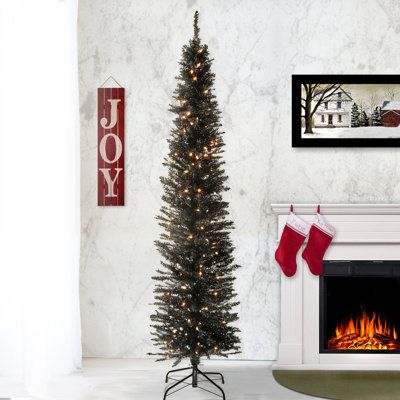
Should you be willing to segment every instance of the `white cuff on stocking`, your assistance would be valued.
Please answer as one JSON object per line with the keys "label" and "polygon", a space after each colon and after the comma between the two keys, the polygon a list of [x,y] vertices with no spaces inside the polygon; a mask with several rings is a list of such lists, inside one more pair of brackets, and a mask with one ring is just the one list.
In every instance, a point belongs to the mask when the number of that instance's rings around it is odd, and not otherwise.
{"label": "white cuff on stocking", "polygon": [[325,217],[318,213],[316,215],[315,221],[314,219],[313,225],[328,235],[332,237],[334,236],[335,232],[335,230],[333,226],[329,224],[325,218]]}
{"label": "white cuff on stocking", "polygon": [[289,214],[286,224],[291,228],[301,235],[306,237],[310,231],[311,225],[302,219],[300,218],[292,212]]}

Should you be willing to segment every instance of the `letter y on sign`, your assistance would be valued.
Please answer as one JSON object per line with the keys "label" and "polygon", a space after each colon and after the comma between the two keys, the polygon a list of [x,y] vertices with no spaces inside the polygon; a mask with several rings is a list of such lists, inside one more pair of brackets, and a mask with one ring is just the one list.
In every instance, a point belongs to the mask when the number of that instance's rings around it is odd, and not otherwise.
{"label": "letter y on sign", "polygon": [[98,206],[120,206],[124,205],[124,88],[99,88],[98,91]]}

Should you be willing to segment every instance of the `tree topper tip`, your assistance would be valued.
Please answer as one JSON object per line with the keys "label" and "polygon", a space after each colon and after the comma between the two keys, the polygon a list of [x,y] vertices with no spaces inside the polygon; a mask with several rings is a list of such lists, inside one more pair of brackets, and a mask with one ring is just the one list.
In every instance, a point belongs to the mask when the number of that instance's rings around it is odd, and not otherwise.
{"label": "tree topper tip", "polygon": [[198,26],[199,12],[197,11],[195,11],[194,16],[194,37],[197,41],[199,37],[199,30],[200,30]]}

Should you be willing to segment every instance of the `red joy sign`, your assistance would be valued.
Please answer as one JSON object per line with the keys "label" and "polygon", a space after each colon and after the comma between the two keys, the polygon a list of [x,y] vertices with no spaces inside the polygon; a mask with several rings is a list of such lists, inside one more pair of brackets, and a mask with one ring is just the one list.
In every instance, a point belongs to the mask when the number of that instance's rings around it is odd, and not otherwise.
{"label": "red joy sign", "polygon": [[124,88],[99,88],[98,91],[98,206],[120,206],[124,205]]}

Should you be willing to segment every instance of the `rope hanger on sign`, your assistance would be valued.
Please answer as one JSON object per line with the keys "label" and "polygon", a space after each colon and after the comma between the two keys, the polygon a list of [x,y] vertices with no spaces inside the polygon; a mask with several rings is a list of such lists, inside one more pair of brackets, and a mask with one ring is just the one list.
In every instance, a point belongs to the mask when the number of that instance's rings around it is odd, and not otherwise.
{"label": "rope hanger on sign", "polygon": [[100,87],[101,88],[103,88],[108,81],[111,80],[115,82],[121,89],[122,87],[123,86],[119,84],[119,83],[114,77],[110,75],[103,83]]}

